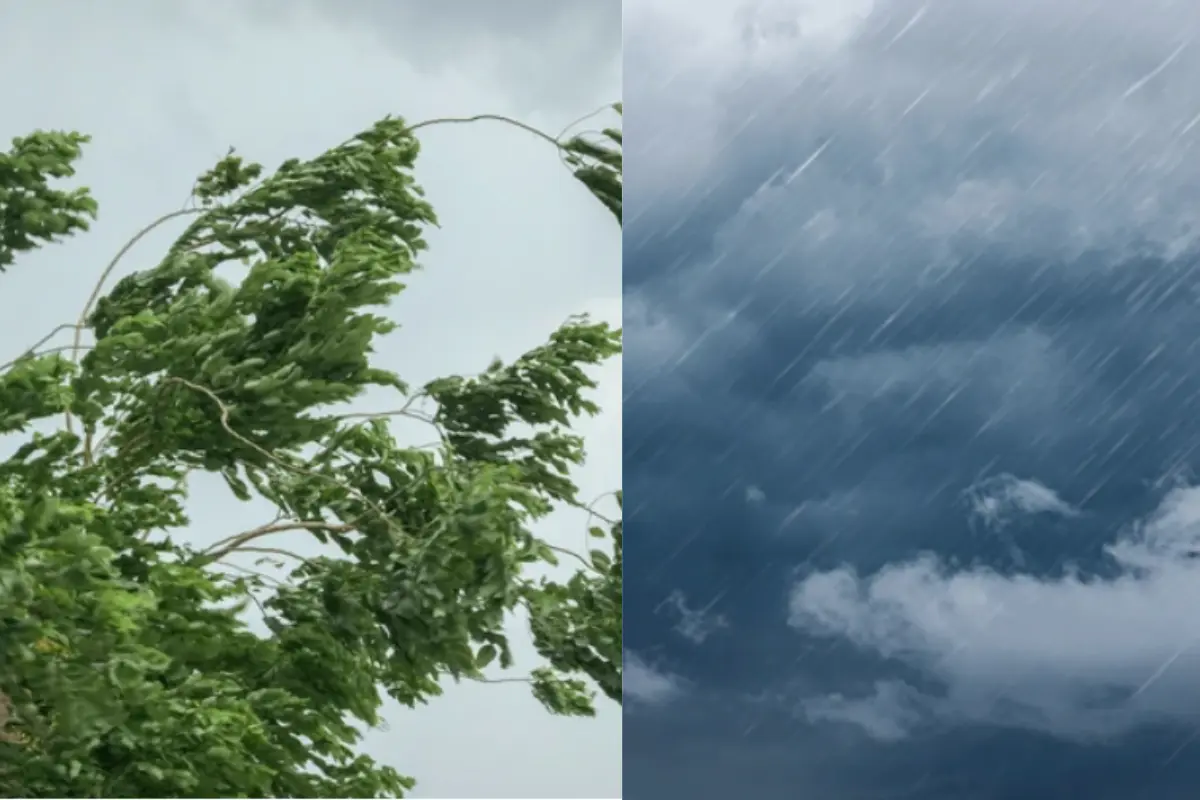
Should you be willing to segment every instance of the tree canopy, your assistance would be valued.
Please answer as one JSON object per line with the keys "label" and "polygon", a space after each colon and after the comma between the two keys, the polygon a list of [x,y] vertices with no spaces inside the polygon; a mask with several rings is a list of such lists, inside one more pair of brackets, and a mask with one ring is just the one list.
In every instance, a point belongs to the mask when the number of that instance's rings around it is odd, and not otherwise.
{"label": "tree canopy", "polygon": [[[416,388],[372,362],[373,343],[397,326],[383,310],[411,279],[436,216],[414,178],[420,127],[501,117],[417,123],[390,117],[310,160],[290,159],[271,171],[232,152],[196,181],[189,206],[161,217],[134,239],[170,219],[187,218],[188,226],[153,266],[106,285],[124,251],[109,263],[83,313],[0,368],[0,434],[19,443],[0,465],[0,794],[11,797],[400,797],[415,782],[357,751],[361,727],[377,725],[384,694],[410,706],[434,698],[447,680],[481,679],[487,665],[513,666],[505,625],[516,609],[526,608],[535,645],[548,664],[528,676],[533,693],[553,714],[594,714],[592,685],[617,703],[621,698],[621,522],[588,509],[569,473],[586,455],[572,424],[598,411],[590,369],[620,352],[620,331],[581,316],[565,323],[542,345],[507,364],[497,360],[475,376],[447,376]],[[20,254],[86,231],[98,208],[88,189],[66,187],[88,138],[80,133],[39,131],[15,140],[0,156],[0,272],[17,264]],[[265,499],[277,509],[276,518],[203,549],[179,540],[188,525],[187,480],[196,471],[219,474],[236,500]],[[615,128],[547,140],[577,180],[621,222],[621,132]],[[586,512],[595,550],[565,551],[536,536],[531,525],[564,504]],[[229,568],[225,560],[237,552],[275,554],[289,563],[285,580]],[[380,414],[349,414],[345,406],[371,386],[396,393],[397,408]],[[397,415],[424,421],[437,443],[419,448],[399,443],[388,423]],[[563,559],[579,567],[566,582],[531,577],[530,567]],[[331,555],[303,559],[287,552],[294,537],[316,537]],[[246,611],[260,612],[269,632],[251,630]]]}

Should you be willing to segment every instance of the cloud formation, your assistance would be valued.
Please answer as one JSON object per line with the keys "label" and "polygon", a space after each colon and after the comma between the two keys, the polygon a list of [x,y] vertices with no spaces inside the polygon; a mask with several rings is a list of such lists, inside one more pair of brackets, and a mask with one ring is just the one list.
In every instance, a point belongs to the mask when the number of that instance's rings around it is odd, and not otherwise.
{"label": "cloud formation", "polygon": [[[1155,0],[1135,16],[1120,2],[941,2],[839,3],[802,0],[740,3],[678,20],[679,2],[636,3],[628,21],[631,68],[657,77],[630,84],[630,102],[679,104],[656,114],[653,129],[631,137],[631,218],[654,218],[655,238],[670,237],[679,215],[716,216],[711,253],[694,255],[689,276],[729,293],[731,274],[708,263],[734,251],[742,263],[738,286],[761,281],[829,303],[851,289],[862,304],[866,289],[891,296],[984,267],[970,258],[982,243],[999,243],[1008,254],[1070,259],[1103,249],[1110,266],[1148,245],[1176,254],[1195,242],[1200,161],[1196,156],[1200,90],[1181,78],[1200,67],[1200,49],[1189,40],[1196,27],[1191,5]],[[651,30],[651,20],[670,20],[675,37]],[[789,164],[773,157],[787,151]]]}
{"label": "cloud formation", "polygon": [[[915,707],[943,719],[1025,727],[1083,740],[1112,736],[1140,725],[1163,721],[1200,722],[1200,615],[1180,612],[1200,605],[1200,487],[1171,489],[1156,512],[1105,549],[1118,571],[1114,577],[1089,576],[1069,567],[1063,576],[1003,575],[986,567],[954,568],[931,554],[889,566],[867,577],[848,567],[809,575],[797,583],[791,594],[789,624],[805,633],[846,638],[856,646],[905,663],[943,685],[944,694],[915,699],[897,684],[882,684],[872,696],[848,700],[838,695],[806,704],[809,719],[839,719],[857,723],[878,738],[891,739],[923,719]],[[1044,488],[1030,482],[1001,482],[1029,513],[1071,510]]]}
{"label": "cloud formation", "polygon": [[693,608],[688,604],[686,596],[683,592],[675,590],[655,609],[660,613],[667,613],[676,618],[675,632],[694,644],[700,645],[717,631],[728,627],[728,621],[723,615],[712,612],[712,608],[720,599],[720,595],[704,608]]}
{"label": "cloud formation", "polygon": [[624,658],[623,693],[626,700],[632,701],[635,706],[663,706],[677,699],[686,692],[686,682],[679,676],[655,667],[634,652],[626,651]]}
{"label": "cloud formation", "polygon": [[823,722],[844,723],[858,727],[873,739],[883,742],[895,742],[903,739],[910,733],[910,727],[919,723],[921,719],[920,713],[914,709],[914,690],[903,682],[895,681],[880,681],[875,684],[873,693],[864,697],[848,698],[840,693],[835,693],[822,697],[807,698],[800,704],[805,716],[809,722]]}
{"label": "cloud formation", "polygon": [[[1200,18],[1193,3],[1005,0],[742,0],[640,0],[626,5],[627,148],[625,478],[631,503],[629,553],[627,643],[638,651],[659,654],[692,683],[691,697],[787,696],[786,719],[744,722],[718,702],[666,705],[626,726],[625,737],[654,753],[636,768],[664,794],[690,782],[695,762],[637,732],[652,715],[687,743],[729,755],[726,794],[753,780],[788,798],[800,784],[838,798],[877,797],[900,788],[928,798],[1187,797],[1200,779],[1187,758],[1162,765],[1199,724],[1195,674],[1192,511],[1200,448],[1200,322],[1196,227],[1200,180]],[[696,598],[717,596],[730,628],[699,646],[676,635],[674,615],[654,614],[665,584]],[[748,485],[762,490],[764,502],[745,503]]]}
{"label": "cloud formation", "polygon": [[1015,517],[1022,515],[1048,514],[1071,518],[1078,517],[1081,511],[1064,500],[1053,490],[1034,480],[1024,479],[1006,473],[979,481],[966,490],[965,495],[972,517],[991,530],[1003,529]]}

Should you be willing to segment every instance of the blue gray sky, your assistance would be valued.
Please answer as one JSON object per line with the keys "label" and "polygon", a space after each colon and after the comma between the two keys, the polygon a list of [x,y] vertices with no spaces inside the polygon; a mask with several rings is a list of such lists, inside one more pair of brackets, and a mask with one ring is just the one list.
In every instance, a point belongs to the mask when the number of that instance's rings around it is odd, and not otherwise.
{"label": "blue gray sky", "polygon": [[[23,258],[3,277],[0,295],[0,363],[17,354],[57,325],[75,319],[103,266],[133,234],[156,217],[182,206],[197,176],[233,147],[272,168],[287,158],[313,156],[391,113],[411,119],[505,113],[555,133],[580,116],[620,97],[620,5],[576,0],[522,0],[504,5],[470,0],[430,3],[229,0],[113,0],[102,5],[49,0],[0,4],[0,72],[9,77],[0,88],[0,140],[43,128],[72,128],[92,135],[78,174],[100,201],[100,218],[89,233]],[[494,356],[510,359],[539,344],[569,315],[587,311],[616,325],[620,318],[620,232],[610,216],[563,168],[553,149],[518,130],[483,124],[423,130],[416,176],[439,215],[442,228],[428,232],[424,268],[388,312],[404,326],[377,348],[380,363],[416,385],[443,374],[479,372]],[[449,685],[444,696],[417,711],[387,704],[386,729],[369,732],[364,749],[418,781],[416,797],[613,797],[620,793],[621,715],[615,704],[603,705],[598,720],[551,718],[521,685]],[[584,425],[590,460],[576,477],[588,498],[620,486],[620,363],[613,362],[600,374],[602,415]],[[203,545],[271,519],[275,509],[234,500],[218,479],[193,482],[193,523],[184,535]],[[143,241],[122,261],[118,276],[152,265],[181,228],[168,226]],[[577,548],[587,525],[583,514],[570,512],[549,519],[539,532],[560,545]],[[512,620],[519,669],[539,665],[522,620]],[[394,397],[364,397],[357,412],[395,408]],[[399,430],[416,445],[428,442],[427,430]],[[287,546],[311,554],[320,546],[303,541]]]}
{"label": "blue gray sky", "polygon": [[1200,774],[1200,285],[1195,267],[1200,237],[1200,8],[1189,2],[982,0],[632,0],[625,5],[627,180],[625,247],[625,481],[627,496],[625,795],[633,800],[660,796],[829,798],[1173,800],[1193,796]]}

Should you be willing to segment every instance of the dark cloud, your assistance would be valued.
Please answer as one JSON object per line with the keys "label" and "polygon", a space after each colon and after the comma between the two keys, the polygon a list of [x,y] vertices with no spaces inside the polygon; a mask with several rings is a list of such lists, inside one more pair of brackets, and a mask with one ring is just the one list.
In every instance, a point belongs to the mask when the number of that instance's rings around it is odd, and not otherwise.
{"label": "dark cloud", "polygon": [[[1200,778],[1186,754],[1200,718],[1199,639],[1200,492],[1192,488],[1200,445],[1200,307],[1194,220],[1200,212],[1200,90],[1190,78],[1200,66],[1200,11],[1189,3],[908,2],[782,0],[739,5],[646,0],[627,8],[628,193],[626,331],[627,644],[690,684],[686,721],[679,702],[627,719],[626,793],[633,798],[693,788],[701,797],[761,785],[759,796],[976,798],[1181,797]],[[652,610],[677,591],[725,622],[718,636],[691,642]],[[770,724],[749,725],[758,696],[770,697]]]}

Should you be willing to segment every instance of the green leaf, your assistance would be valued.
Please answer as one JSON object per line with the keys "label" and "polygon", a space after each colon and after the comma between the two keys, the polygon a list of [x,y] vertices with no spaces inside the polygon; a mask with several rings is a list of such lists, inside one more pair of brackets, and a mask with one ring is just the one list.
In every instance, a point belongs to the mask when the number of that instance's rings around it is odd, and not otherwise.
{"label": "green leaf", "polygon": [[611,569],[612,563],[608,555],[602,551],[598,550],[590,550],[590,558],[591,562],[596,569],[603,571],[607,571]]}
{"label": "green leaf", "polygon": [[475,657],[475,666],[480,669],[487,667],[496,657],[498,652],[496,647],[492,645],[485,645],[479,649]]}

